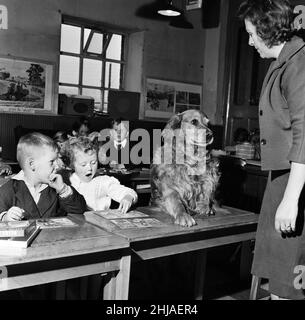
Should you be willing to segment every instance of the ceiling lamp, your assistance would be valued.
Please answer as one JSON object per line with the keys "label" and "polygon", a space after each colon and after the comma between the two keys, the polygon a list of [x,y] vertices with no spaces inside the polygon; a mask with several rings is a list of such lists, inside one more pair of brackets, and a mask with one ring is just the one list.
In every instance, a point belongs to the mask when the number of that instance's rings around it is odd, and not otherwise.
{"label": "ceiling lamp", "polygon": [[164,0],[157,0],[152,3],[146,4],[145,4],[139,7],[135,12],[136,16],[149,19],[158,20],[162,20],[164,21],[169,19],[165,16],[159,15],[157,12],[160,7],[160,6],[164,4]]}
{"label": "ceiling lamp", "polygon": [[166,0],[164,4],[159,7],[157,11],[158,13],[159,14],[165,16],[174,17],[178,16],[182,14],[182,10],[179,9],[172,5],[172,1],[171,0],[169,1]]}

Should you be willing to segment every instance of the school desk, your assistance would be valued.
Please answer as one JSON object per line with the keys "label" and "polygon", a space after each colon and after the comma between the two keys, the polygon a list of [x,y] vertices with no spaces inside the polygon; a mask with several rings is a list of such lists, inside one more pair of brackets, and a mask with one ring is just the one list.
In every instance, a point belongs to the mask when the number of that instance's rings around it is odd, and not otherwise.
{"label": "school desk", "polygon": [[[0,271],[8,271],[8,277],[4,279],[0,279],[0,291],[2,291],[55,282],[60,282],[63,286],[65,280],[97,274],[110,273],[111,277],[110,281],[105,285],[103,295],[104,299],[128,299],[130,261],[129,244],[127,240],[87,223],[81,215],[69,215],[69,218],[78,223],[78,227],[69,227],[54,229],[42,229],[29,247],[25,249],[23,254],[18,251],[9,255],[0,252]],[[63,290],[57,290],[57,299],[62,299]]]}
{"label": "school desk", "polygon": [[[130,246],[133,252],[132,257],[132,262],[138,259],[142,260],[146,260],[164,257],[189,252],[197,252],[195,281],[194,286],[194,297],[197,299],[202,299],[206,262],[207,249],[235,243],[241,243],[241,253],[240,276],[243,278],[250,277],[251,251],[250,244],[255,238],[258,218],[257,214],[233,208],[226,207],[224,210],[216,212],[215,216],[205,217],[196,219],[198,225],[188,228],[174,225],[170,216],[163,213],[158,208],[148,207],[142,207],[136,209],[163,222],[165,226],[159,227],[139,228],[127,229],[111,228],[112,232],[126,239],[130,242]],[[109,230],[108,224],[99,225]]]}

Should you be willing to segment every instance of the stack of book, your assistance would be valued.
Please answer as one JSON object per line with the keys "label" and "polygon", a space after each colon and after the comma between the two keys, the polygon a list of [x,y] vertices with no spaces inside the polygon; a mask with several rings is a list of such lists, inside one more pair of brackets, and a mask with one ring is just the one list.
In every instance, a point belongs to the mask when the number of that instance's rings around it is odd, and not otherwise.
{"label": "stack of book", "polygon": [[37,225],[35,220],[33,221],[18,221],[0,222],[0,255],[1,253],[1,249],[18,248],[27,248],[31,243],[41,228]]}

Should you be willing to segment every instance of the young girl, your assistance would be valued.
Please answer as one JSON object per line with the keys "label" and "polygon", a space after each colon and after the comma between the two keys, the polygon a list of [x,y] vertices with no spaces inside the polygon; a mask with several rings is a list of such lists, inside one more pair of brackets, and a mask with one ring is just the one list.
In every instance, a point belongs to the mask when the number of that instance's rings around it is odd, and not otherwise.
{"label": "young girl", "polygon": [[70,141],[69,152],[70,166],[74,172],[70,177],[71,184],[79,193],[83,195],[90,210],[105,210],[109,209],[112,199],[119,203],[119,209],[122,213],[126,213],[133,203],[137,202],[137,193],[133,190],[122,185],[120,183],[116,178],[105,175],[96,176],[97,168],[98,164],[97,153],[95,146],[88,137],[79,137]]}

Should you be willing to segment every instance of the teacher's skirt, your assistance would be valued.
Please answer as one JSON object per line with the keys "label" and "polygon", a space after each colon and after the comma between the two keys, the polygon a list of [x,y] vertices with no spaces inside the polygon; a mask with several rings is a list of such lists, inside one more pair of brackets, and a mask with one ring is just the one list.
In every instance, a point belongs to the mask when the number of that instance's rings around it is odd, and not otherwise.
{"label": "teacher's skirt", "polygon": [[305,266],[305,248],[304,213],[305,193],[304,188],[300,196],[298,217],[296,223],[296,231],[290,235],[286,235],[276,232],[275,227],[275,217],[276,211],[283,197],[289,176],[289,170],[281,170],[277,171],[270,171],[260,213],[256,238],[253,263],[251,273],[261,278],[269,279],[269,291],[274,294],[286,299],[305,299],[305,290],[299,289],[300,285],[296,286],[296,282],[300,277],[301,268],[297,271],[296,266]]}

